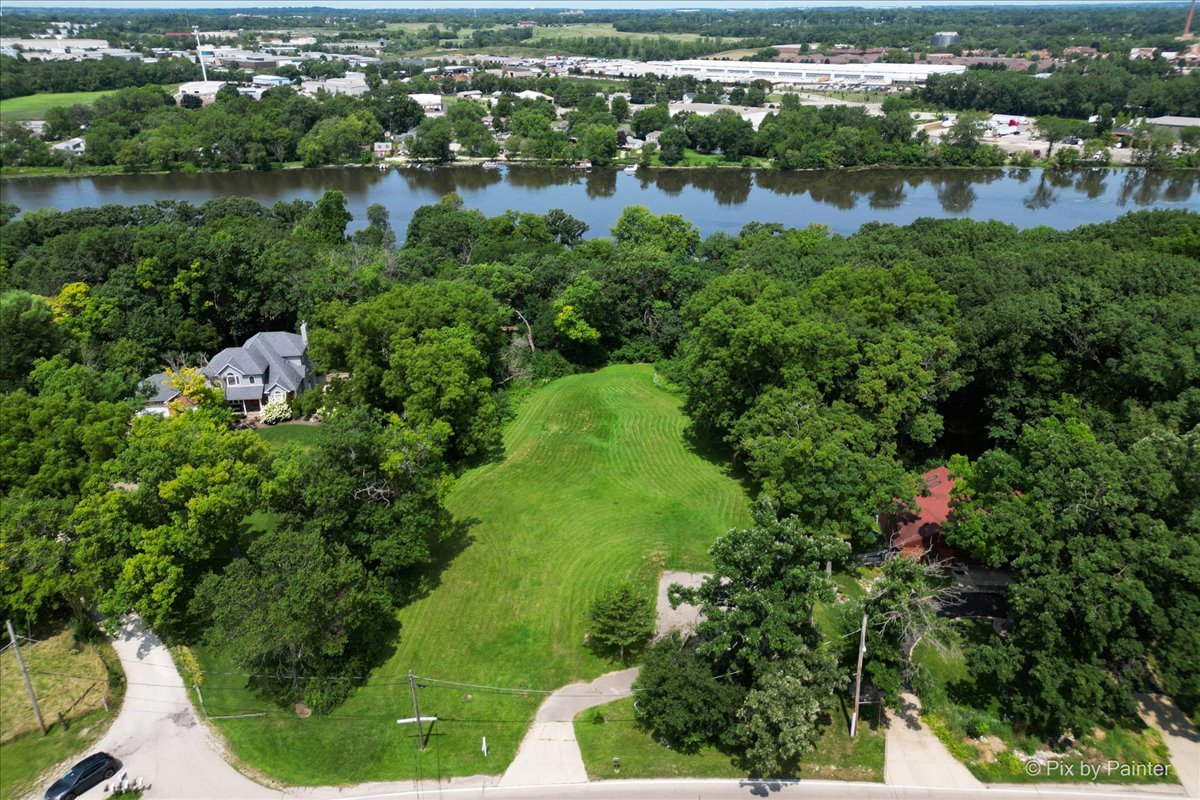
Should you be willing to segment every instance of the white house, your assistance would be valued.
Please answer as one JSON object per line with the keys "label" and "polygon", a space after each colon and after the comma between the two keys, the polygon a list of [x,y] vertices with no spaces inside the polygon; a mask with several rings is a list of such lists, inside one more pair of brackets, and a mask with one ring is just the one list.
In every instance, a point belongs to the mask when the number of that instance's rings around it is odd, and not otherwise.
{"label": "white house", "polygon": [[267,402],[290,397],[315,385],[315,377],[312,365],[307,355],[307,327],[302,324],[300,333],[278,332],[261,332],[249,339],[240,347],[226,348],[215,355],[202,371],[212,382],[223,388],[226,401],[237,411],[248,414],[258,413]]}

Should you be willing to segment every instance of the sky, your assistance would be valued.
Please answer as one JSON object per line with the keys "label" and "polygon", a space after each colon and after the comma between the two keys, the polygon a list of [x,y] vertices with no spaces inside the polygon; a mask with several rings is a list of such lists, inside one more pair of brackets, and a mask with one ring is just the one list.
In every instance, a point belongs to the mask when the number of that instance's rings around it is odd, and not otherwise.
{"label": "sky", "polygon": [[[307,8],[316,7],[343,9],[433,9],[456,10],[477,8],[554,9],[581,9],[588,10],[611,9],[722,9],[854,7],[878,8],[983,5],[987,6],[1002,5],[1037,6],[1136,3],[1146,0],[4,0],[3,6],[10,8],[81,8],[156,9],[204,9],[249,10],[255,8]],[[1191,0],[1151,0],[1156,4],[1184,5]]]}

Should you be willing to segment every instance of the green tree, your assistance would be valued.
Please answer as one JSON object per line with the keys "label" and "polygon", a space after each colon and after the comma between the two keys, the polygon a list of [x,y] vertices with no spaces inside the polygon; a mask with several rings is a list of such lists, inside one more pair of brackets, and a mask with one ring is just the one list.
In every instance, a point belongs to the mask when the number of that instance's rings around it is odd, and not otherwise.
{"label": "green tree", "polygon": [[677,632],[655,642],[647,649],[638,675],[633,685],[635,715],[638,721],[654,732],[655,738],[666,742],[672,748],[684,753],[693,753],[706,744],[733,746],[735,717],[745,692],[738,685],[720,681],[714,676],[710,661],[697,653],[692,642],[685,642]]}
{"label": "green tree", "polygon": [[318,200],[314,208],[301,223],[301,230],[309,232],[317,242],[328,245],[342,244],[345,240],[345,228],[353,218],[346,208],[346,197],[342,192],[335,190],[326,190]]}
{"label": "green tree", "polygon": [[689,136],[682,128],[672,127],[663,131],[658,141],[660,161],[665,165],[672,166],[683,160],[685,148],[690,144]]}
{"label": "green tree", "polygon": [[795,774],[800,758],[815,749],[826,717],[836,692],[845,688],[848,678],[839,668],[833,653],[800,645],[796,650],[766,667],[761,677],[747,695],[739,714],[738,734],[746,743],[746,761],[752,776],[776,778]]}
{"label": "green tree", "polygon": [[91,480],[73,514],[73,530],[79,540],[73,556],[75,567],[83,573],[89,596],[98,600],[99,608],[113,620],[130,611],[137,611],[148,624],[165,635],[180,635],[191,622],[187,611],[196,588],[209,573],[221,569],[232,559],[236,545],[244,533],[245,517],[254,506],[268,456],[266,444],[252,432],[231,432],[228,411],[199,409],[165,419],[149,416],[134,419],[126,448],[104,467],[102,475]]}
{"label": "green tree", "polygon": [[1014,577],[1007,593],[1015,617],[1009,636],[978,648],[970,663],[982,680],[1003,688],[1011,715],[1042,736],[1093,729],[1101,715],[1133,717],[1137,705],[1133,696],[1151,660],[1173,666],[1175,685],[1196,687],[1197,668],[1181,654],[1195,643],[1192,635],[1179,636],[1175,630],[1195,631],[1199,620],[1200,540],[1193,534],[1200,507],[1195,489],[1195,429],[1184,438],[1161,432],[1126,452],[1099,439],[1085,423],[1071,418],[1048,418],[1025,427],[1012,452],[990,451],[973,462],[956,460],[955,514],[946,539],[992,566],[1006,565]]}
{"label": "green tree", "polygon": [[620,244],[635,244],[673,254],[691,256],[700,242],[699,232],[693,224],[676,214],[655,215],[644,206],[634,205],[625,208],[612,229],[613,238]]}
{"label": "green tree", "polygon": [[207,640],[219,645],[237,667],[255,674],[250,685],[287,706],[302,699],[315,713],[328,712],[359,682],[355,677],[369,671],[386,636],[391,609],[387,591],[350,554],[344,545],[328,542],[316,531],[283,530],[265,533],[251,545],[245,557],[234,560],[218,575],[211,575],[199,589],[196,605],[212,618]]}
{"label": "green tree", "polygon": [[794,517],[776,521],[772,507],[759,503],[753,528],[730,530],[711,547],[714,572],[699,588],[688,588],[675,584],[669,588],[673,607],[682,602],[701,606],[704,617],[696,629],[701,642],[697,649],[721,664],[756,673],[806,644],[815,645],[817,636],[811,622],[814,604],[833,601],[834,591],[825,570],[826,562],[840,563],[849,556],[849,547],[836,536],[805,530]]}
{"label": "green tree", "polygon": [[0,391],[9,391],[25,384],[28,375],[37,359],[54,355],[65,342],[62,333],[53,318],[52,309],[45,299],[20,290],[9,290],[0,295],[0,339],[4,343],[0,350]]}
{"label": "green tree", "polygon": [[414,421],[391,418],[385,426],[363,407],[329,414],[320,427],[313,448],[290,450],[279,457],[273,476],[263,490],[263,498],[285,528],[295,531],[312,531],[326,541],[340,543],[373,574],[399,585],[429,560],[431,551],[449,532],[449,518],[441,502],[449,486],[443,459],[446,434],[445,422],[422,427]]}
{"label": "green tree", "polygon": [[653,606],[648,599],[638,594],[632,585],[626,583],[616,587],[597,598],[592,607],[590,616],[591,626],[589,642],[594,640],[602,651],[616,650],[620,661],[626,664],[626,653],[635,651],[653,635],[655,618]]}

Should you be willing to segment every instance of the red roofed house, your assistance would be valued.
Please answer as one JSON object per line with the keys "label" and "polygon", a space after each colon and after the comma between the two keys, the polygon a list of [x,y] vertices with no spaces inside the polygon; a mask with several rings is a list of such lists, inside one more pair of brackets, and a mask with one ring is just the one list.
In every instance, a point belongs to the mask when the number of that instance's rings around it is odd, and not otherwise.
{"label": "red roofed house", "polygon": [[890,546],[907,556],[920,558],[927,553],[933,553],[939,561],[951,559],[956,553],[946,544],[941,527],[951,516],[951,492],[955,484],[947,467],[942,466],[925,473],[922,477],[929,490],[928,495],[920,495],[915,498],[915,510],[906,509],[882,519],[884,533],[888,536]]}

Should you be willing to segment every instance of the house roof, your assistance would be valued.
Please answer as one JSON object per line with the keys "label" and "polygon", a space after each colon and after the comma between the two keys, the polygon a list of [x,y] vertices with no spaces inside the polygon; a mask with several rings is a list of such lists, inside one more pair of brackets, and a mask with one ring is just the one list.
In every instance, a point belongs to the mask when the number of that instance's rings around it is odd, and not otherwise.
{"label": "house roof", "polygon": [[226,386],[225,395],[228,400],[241,400],[261,397],[267,386],[278,386],[289,392],[298,391],[303,385],[310,368],[307,362],[305,338],[301,335],[287,332],[272,331],[255,334],[240,347],[225,348],[214,357],[203,371],[206,376],[215,379],[229,367],[244,375],[264,376],[262,384],[249,384],[256,394],[243,396],[243,386]]}
{"label": "house roof", "polygon": [[239,373],[259,375],[263,374],[269,364],[256,353],[243,346],[226,348],[217,353],[209,362],[203,371],[208,376],[215,377],[224,372],[226,367],[231,367]]}
{"label": "house roof", "polygon": [[240,385],[227,386],[225,389],[225,399],[232,401],[257,400],[262,398],[264,389],[263,384],[242,384]]}
{"label": "house roof", "polygon": [[904,511],[897,515],[896,525],[891,540],[893,547],[909,553],[922,553],[932,548],[936,549],[944,547],[942,536],[942,527],[951,517],[951,492],[955,484],[950,475],[947,467],[942,466],[925,473],[922,477],[929,491],[928,495],[920,495],[915,498],[916,509]]}
{"label": "house roof", "polygon": [[305,366],[291,363],[286,359],[293,358],[304,359],[306,347],[303,336],[285,332],[263,332],[255,335],[245,343],[244,348],[266,361],[269,369],[269,382],[291,392],[297,391],[302,385],[305,375]]}
{"label": "house roof", "polygon": [[154,393],[146,400],[146,404],[164,404],[180,395],[179,391],[169,384],[168,376],[164,373],[156,373],[144,379],[139,385],[140,388],[147,388]]}

